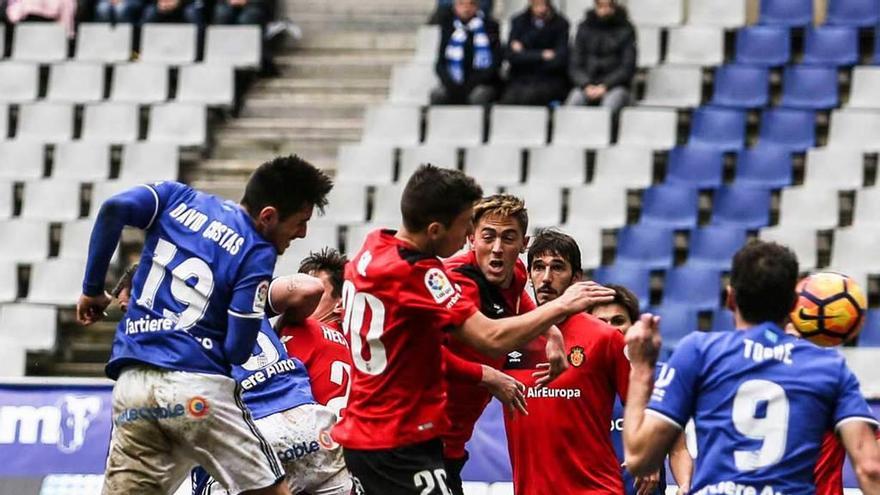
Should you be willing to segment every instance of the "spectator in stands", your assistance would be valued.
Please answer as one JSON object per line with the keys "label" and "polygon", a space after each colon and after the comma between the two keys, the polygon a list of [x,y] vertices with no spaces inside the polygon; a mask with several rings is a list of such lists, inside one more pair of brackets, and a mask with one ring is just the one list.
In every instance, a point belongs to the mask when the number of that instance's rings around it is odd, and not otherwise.
{"label": "spectator in stands", "polygon": [[271,16],[274,9],[271,0],[216,0],[213,12],[213,16],[212,20],[214,24],[250,24],[263,26],[271,20]]}
{"label": "spectator in stands", "polygon": [[513,18],[506,55],[510,65],[509,79],[505,90],[500,100],[501,104],[528,105],[547,105],[552,102],[564,100],[570,88],[567,70],[569,61],[569,21],[555,9],[550,0],[530,0],[528,9]]}
{"label": "spectator in stands", "polygon": [[[453,16],[453,8],[454,0],[438,0],[436,8],[429,19],[428,24],[437,25],[443,23],[445,18]],[[480,9],[488,15],[492,15],[494,4],[493,0],[480,0]]]}
{"label": "spectator in stands", "polygon": [[141,18],[144,5],[143,0],[98,0],[94,7],[94,20],[100,22],[137,23]]}
{"label": "spectator in stands", "polygon": [[436,68],[441,84],[431,92],[431,104],[487,104],[495,99],[500,80],[499,71],[501,60],[501,49],[498,23],[479,9],[478,0],[455,0],[453,11],[454,15],[441,25],[441,40]]}
{"label": "spectator in stands", "polygon": [[2,3],[4,14],[3,19],[10,24],[29,21],[58,22],[64,27],[68,37],[73,38],[75,33],[75,18],[77,7],[77,0],[7,0]]}
{"label": "spectator in stands", "polygon": [[628,17],[625,7],[618,5],[616,0],[595,0],[594,8],[587,12],[586,18],[579,24],[571,55],[570,74],[575,87],[569,96],[567,103],[573,105],[601,105],[611,109],[615,113],[629,102],[629,88],[636,69],[636,44],[635,31]]}
{"label": "spectator in stands", "polygon": [[142,18],[142,23],[191,23],[201,25],[203,24],[203,6],[201,0],[150,0],[144,10]]}

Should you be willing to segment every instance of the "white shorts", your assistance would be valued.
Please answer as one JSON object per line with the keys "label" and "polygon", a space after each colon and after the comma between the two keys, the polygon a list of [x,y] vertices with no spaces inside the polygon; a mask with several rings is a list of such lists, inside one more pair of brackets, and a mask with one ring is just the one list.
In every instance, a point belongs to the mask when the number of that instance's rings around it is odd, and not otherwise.
{"label": "white shorts", "polygon": [[284,476],[279,460],[256,426],[249,412],[242,404],[235,381],[227,376],[163,370],[146,366],[132,366],[125,369],[119,377],[113,391],[114,428],[112,433],[103,489],[103,495],[156,494],[173,493],[195,465],[200,465],[233,493],[271,486]]}
{"label": "white shorts", "polygon": [[[341,447],[332,440],[329,433],[336,421],[336,415],[325,406],[314,404],[306,404],[256,420],[257,425],[270,442],[281,460],[288,477],[288,485],[292,494],[306,492],[312,495],[348,495],[352,489],[352,480],[345,466]],[[214,481],[209,481],[206,488],[200,495],[224,495],[228,493]]]}

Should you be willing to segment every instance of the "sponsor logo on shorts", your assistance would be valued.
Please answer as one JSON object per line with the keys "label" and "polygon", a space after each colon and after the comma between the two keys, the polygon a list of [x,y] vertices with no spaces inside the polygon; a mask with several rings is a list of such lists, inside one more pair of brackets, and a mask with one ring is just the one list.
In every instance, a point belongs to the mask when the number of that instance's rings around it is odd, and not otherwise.
{"label": "sponsor logo on shorts", "polygon": [[580,367],[583,363],[585,359],[584,348],[580,346],[575,346],[571,348],[568,358],[570,364],[575,367]]}
{"label": "sponsor logo on shorts", "polygon": [[278,452],[278,456],[281,461],[284,462],[296,461],[319,451],[321,447],[318,441],[313,441],[309,443],[303,442],[294,444],[289,448],[283,451]]}
{"label": "sponsor logo on shorts", "polygon": [[694,492],[694,495],[723,494],[750,495],[785,495],[784,493],[775,489],[772,485],[756,486],[745,485],[729,481],[725,481],[705,486],[698,491]]}
{"label": "sponsor logo on shorts", "polygon": [[318,435],[318,442],[323,449],[329,450],[333,450],[339,446],[332,437],[329,430],[321,430]]}
{"label": "sponsor logo on shorts", "polygon": [[527,398],[559,398],[566,399],[581,398],[581,390],[574,388],[552,388],[546,387],[542,388],[530,387],[527,390]]}
{"label": "sponsor logo on shorts", "polygon": [[189,415],[197,419],[205,417],[209,412],[210,408],[206,399],[200,396],[197,396],[192,398],[187,402],[186,411]]}
{"label": "sponsor logo on shorts", "polygon": [[175,405],[135,408],[124,409],[115,419],[115,424],[119,425],[140,420],[155,420],[168,419],[182,416],[186,414],[186,410],[183,404],[173,404]]}

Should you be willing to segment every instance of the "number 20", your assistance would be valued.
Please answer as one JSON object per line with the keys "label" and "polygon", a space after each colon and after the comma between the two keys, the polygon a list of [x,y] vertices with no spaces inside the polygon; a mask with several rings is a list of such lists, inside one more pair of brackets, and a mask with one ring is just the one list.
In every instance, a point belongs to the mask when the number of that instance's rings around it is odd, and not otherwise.
{"label": "number 20", "polygon": [[[343,300],[344,314],[342,330],[350,339],[353,362],[357,369],[369,375],[380,375],[387,366],[386,350],[380,338],[384,330],[385,318],[385,307],[381,300],[370,294],[356,291],[353,283],[346,281],[343,286]],[[372,314],[365,337],[360,334],[364,325],[365,311],[368,305]],[[363,339],[365,339],[370,351],[370,359],[363,359]]]}
{"label": "number 20", "polygon": [[[757,379],[746,381],[740,385],[735,396],[732,409],[732,420],[736,429],[748,438],[764,441],[758,450],[740,450],[734,451],[735,466],[741,471],[752,471],[778,463],[783,457],[786,447],[789,422],[789,403],[784,390],[781,386],[771,381]],[[762,418],[755,417],[758,403],[766,403],[766,415]]]}

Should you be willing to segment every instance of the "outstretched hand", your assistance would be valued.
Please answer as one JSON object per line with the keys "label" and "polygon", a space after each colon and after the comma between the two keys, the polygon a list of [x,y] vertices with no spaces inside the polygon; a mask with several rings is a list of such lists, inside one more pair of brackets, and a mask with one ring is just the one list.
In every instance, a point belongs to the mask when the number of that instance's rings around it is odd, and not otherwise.
{"label": "outstretched hand", "polygon": [[515,410],[527,415],[525,396],[525,385],[514,378],[491,367],[483,365],[483,378],[481,384],[485,386],[493,396],[497,398],[501,403]]}
{"label": "outstretched hand", "polygon": [[111,302],[111,296],[104,291],[102,294],[95,296],[90,296],[82,294],[77,302],[76,313],[77,320],[81,325],[86,326],[101,320],[105,315],[105,311]]}
{"label": "outstretched hand", "polygon": [[598,304],[604,304],[612,302],[615,294],[615,290],[600,285],[593,281],[587,281],[573,284],[567,288],[565,292],[557,299],[569,315],[586,311],[589,308]]}

